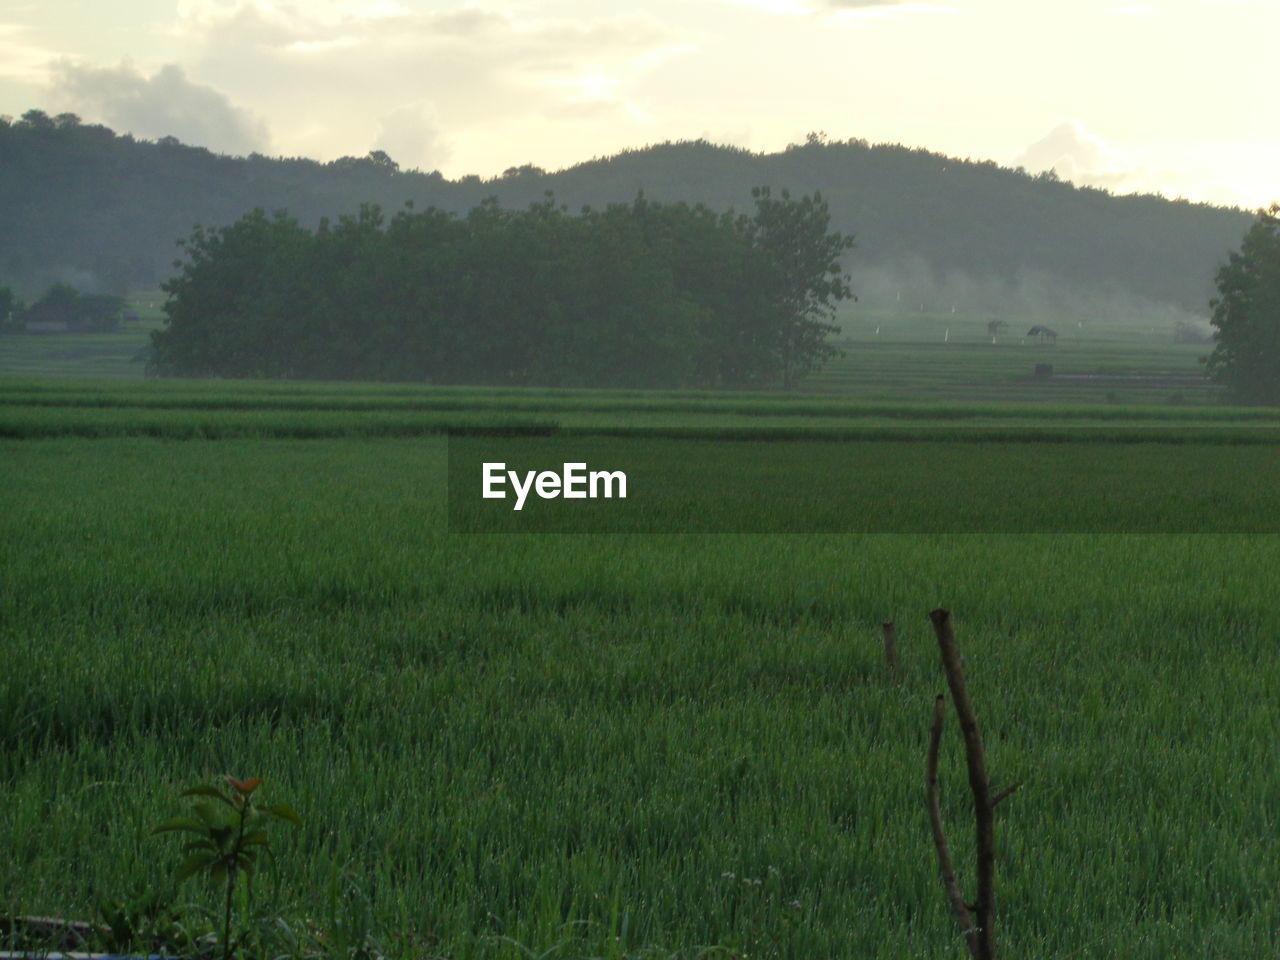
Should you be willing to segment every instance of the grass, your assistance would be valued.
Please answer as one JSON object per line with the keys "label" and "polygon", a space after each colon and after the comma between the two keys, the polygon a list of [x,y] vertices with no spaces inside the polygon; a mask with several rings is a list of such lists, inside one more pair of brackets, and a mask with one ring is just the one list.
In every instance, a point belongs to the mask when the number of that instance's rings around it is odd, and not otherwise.
{"label": "grass", "polygon": [[[996,784],[1025,783],[997,812],[999,939],[1004,955],[1055,958],[1271,956],[1280,935],[1280,862],[1272,705],[1280,694],[1280,604],[1262,586],[1280,581],[1280,536],[1258,533],[1028,533],[1061,519],[1057,498],[1029,495],[983,533],[609,534],[482,536],[447,532],[447,428],[541,423],[560,433],[533,443],[615,444],[676,470],[745,449],[788,490],[826,462],[814,504],[870,513],[851,478],[880,484],[883,508],[974,503],[973,487],[931,493],[929,465],[942,454],[969,464],[976,484],[997,475],[1087,503],[1119,495],[1150,517],[1175,509],[1202,531],[1233,517],[1239,530],[1275,529],[1272,476],[1280,412],[1190,399],[1180,406],[1084,384],[1053,400],[1015,377],[1029,358],[1009,347],[1009,384],[976,343],[932,361],[906,337],[892,352],[852,355],[845,393],[723,395],[7,377],[0,386],[0,773],[0,912],[91,917],[98,900],[150,883],[169,893],[174,847],[145,833],[181,808],[177,790],[218,773],[267,777],[263,791],[298,808],[307,826],[279,837],[280,870],[257,890],[261,906],[293,919],[325,914],[331,884],[371,918],[389,958],[641,957],[930,958],[964,955],[936,875],[921,782],[933,697],[944,686],[925,613],[939,604],[952,608]],[[968,889],[971,835],[958,730],[943,737],[942,801]],[[1118,337],[1079,344],[1081,364],[1157,367]],[[889,677],[880,661],[880,622],[898,622],[903,670]],[[902,363],[915,350],[932,399],[907,398]],[[208,908],[216,894],[194,888],[183,895]]]}
{"label": "grass", "polygon": [[[504,957],[563,944],[562,956],[637,956],[719,943],[774,957],[961,955],[934,873],[919,780],[932,697],[941,683],[924,613],[941,602],[955,610],[996,779],[1029,781],[1000,811],[1000,896],[1008,952],[1047,956],[1259,955],[1274,939],[1279,874],[1268,768],[1276,758],[1265,704],[1277,696],[1276,605],[1252,588],[1280,575],[1280,542],[1270,536],[602,536],[490,538],[442,534],[444,449],[441,439],[168,441],[64,439],[6,441],[0,775],[10,799],[0,817],[0,887],[11,910],[82,913],[102,894],[163,877],[161,848],[142,831],[174,810],[177,787],[220,771],[268,776],[268,788],[303,811],[308,829],[284,842],[278,904],[302,910],[335,862],[353,873],[399,956]],[[948,814],[963,849],[964,778],[953,728],[943,773]],[[906,667],[895,681],[879,665],[878,622],[900,622]]]}
{"label": "grass", "polygon": [[124,323],[117,332],[88,334],[0,334],[0,373],[9,376],[110,378],[116,380],[140,379],[145,367],[142,356],[150,342],[150,332],[163,326],[162,295],[154,292],[128,301],[128,309],[138,314],[140,320]]}

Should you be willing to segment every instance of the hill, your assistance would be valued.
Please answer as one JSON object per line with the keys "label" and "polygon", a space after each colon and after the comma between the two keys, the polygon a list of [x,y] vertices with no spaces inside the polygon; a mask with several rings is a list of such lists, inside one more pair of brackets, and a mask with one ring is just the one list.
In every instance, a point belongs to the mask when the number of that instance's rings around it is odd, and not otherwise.
{"label": "hill", "polygon": [[362,203],[376,203],[393,212],[407,202],[461,212],[490,196],[521,208],[550,191],[571,208],[633,198],[640,191],[655,199],[701,201],[717,208],[750,206],[750,187],[764,184],[798,193],[820,190],[830,203],[834,228],[856,235],[858,245],[848,260],[864,309],[939,312],[954,306],[969,314],[1090,317],[1098,314],[1205,313],[1215,269],[1250,225],[1247,212],[1151,196],[1120,196],[998,166],[895,145],[810,140],[777,153],[761,154],[699,141],[659,144],[550,173],[526,164],[487,181],[472,175],[451,182],[437,172],[404,171],[382,152],[323,163],[311,159],[223,156],[173,140],[141,141],[65,114],[54,118],[35,110],[0,124],[0,279],[31,295],[56,278],[110,293],[152,287],[169,277],[177,247],[197,223],[219,227],[255,208],[286,209],[304,224],[356,211]]}

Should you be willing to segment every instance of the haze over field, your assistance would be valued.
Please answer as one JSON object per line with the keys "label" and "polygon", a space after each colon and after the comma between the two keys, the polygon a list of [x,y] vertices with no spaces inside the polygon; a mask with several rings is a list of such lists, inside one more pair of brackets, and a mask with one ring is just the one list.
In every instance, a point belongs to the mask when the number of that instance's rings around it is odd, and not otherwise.
{"label": "haze over field", "polygon": [[657,0],[625,7],[578,0],[452,2],[448,0],[328,0],[301,5],[259,0],[129,0],[108,4],[0,2],[0,112],[69,111],[144,139],[171,136],[221,152],[333,158],[383,149],[404,167],[488,177],[527,162],[551,169],[647,143],[700,138],[768,152],[822,129],[833,138],[899,143],[1056,174],[1077,184],[1254,208],[1280,197],[1280,133],[1269,123],[1273,52],[1257,39],[1277,35],[1280,9],[1266,0],[1177,0],[1020,3],[1015,0]]}

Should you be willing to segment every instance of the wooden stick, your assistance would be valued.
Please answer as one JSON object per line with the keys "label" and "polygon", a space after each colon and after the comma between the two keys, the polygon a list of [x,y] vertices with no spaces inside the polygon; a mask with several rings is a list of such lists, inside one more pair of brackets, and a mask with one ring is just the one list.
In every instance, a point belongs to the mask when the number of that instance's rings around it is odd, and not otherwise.
{"label": "wooden stick", "polygon": [[885,658],[889,668],[896,672],[898,665],[897,642],[895,626],[891,620],[882,623]]}
{"label": "wooden stick", "polygon": [[937,774],[939,749],[945,716],[945,697],[940,694],[936,697],[934,720],[929,743],[926,767],[926,789],[930,821],[942,879],[956,919],[964,934],[972,956],[977,956],[978,942],[978,932],[973,923],[971,914],[959,889],[945,833],[941,812]]}
{"label": "wooden stick", "polygon": [[977,896],[974,905],[978,926],[978,949],[972,953],[976,960],[995,960],[994,935],[994,830],[993,807],[985,765],[985,756],[976,718],[970,698],[948,610],[936,609],[929,614],[938,639],[941,657],[964,740],[970,788],[974,798],[977,868]]}
{"label": "wooden stick", "polygon": [[80,949],[96,934],[108,934],[111,928],[101,925],[55,917],[31,916],[16,916],[10,918],[0,917],[0,931],[7,935],[15,935],[19,937],[26,935],[49,941],[49,946],[56,946],[63,951]]}

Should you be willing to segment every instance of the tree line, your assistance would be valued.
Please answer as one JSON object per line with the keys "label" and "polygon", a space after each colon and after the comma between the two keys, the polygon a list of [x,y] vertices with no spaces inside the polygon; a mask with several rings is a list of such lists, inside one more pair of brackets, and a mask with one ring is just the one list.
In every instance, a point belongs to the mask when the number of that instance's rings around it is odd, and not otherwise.
{"label": "tree line", "polygon": [[757,187],[752,215],[715,211],[701,204],[659,203],[643,197],[573,214],[550,195],[522,210],[507,209],[491,198],[461,216],[439,209],[403,210],[388,220],[373,205],[310,230],[282,211],[270,216],[260,208],[221,229],[198,228],[186,242],[178,273],[165,285],[167,326],[153,334],[151,366],[155,373],[191,376],[412,380],[436,382],[597,387],[755,387],[791,384],[837,353],[827,342],[835,305],[852,295],[840,260],[854,240],[831,229],[828,206],[819,194],[797,197]]}
{"label": "tree line", "polygon": [[9,286],[0,286],[0,333],[36,332],[42,324],[68,332],[89,333],[105,333],[117,330],[124,311],[125,299],[113,295],[82,292],[63,282],[54,283],[35,303],[27,306]]}
{"label": "tree line", "polygon": [[[490,177],[470,175],[448,180],[437,171],[406,170],[383,152],[322,162],[305,158],[229,157],[167,137],[151,143],[64,115],[31,110],[16,119],[0,119],[0,279],[31,299],[55,279],[91,273],[95,289],[118,294],[154,288],[168,276],[175,238],[189,234],[194,223],[225,224],[256,207],[285,208],[310,228],[325,214],[355,213],[363,201],[396,211],[407,201],[464,214],[490,195],[519,210],[551,191],[573,208],[628,201],[640,188],[654,201],[701,203],[719,211],[740,203],[752,184],[789,184],[797,194],[820,190],[831,206],[833,228],[858,234],[860,267],[923,263],[940,279],[954,272],[1013,283],[1024,274],[1046,274],[1088,290],[1112,290],[1201,312],[1212,291],[1212,270],[1249,225],[1249,213],[1149,196],[1119,196],[1020,171],[901,146],[814,137],[776,153],[758,153],[699,141],[659,144],[549,172],[527,163]],[[1016,298],[995,312],[1009,319],[1020,307]]]}

